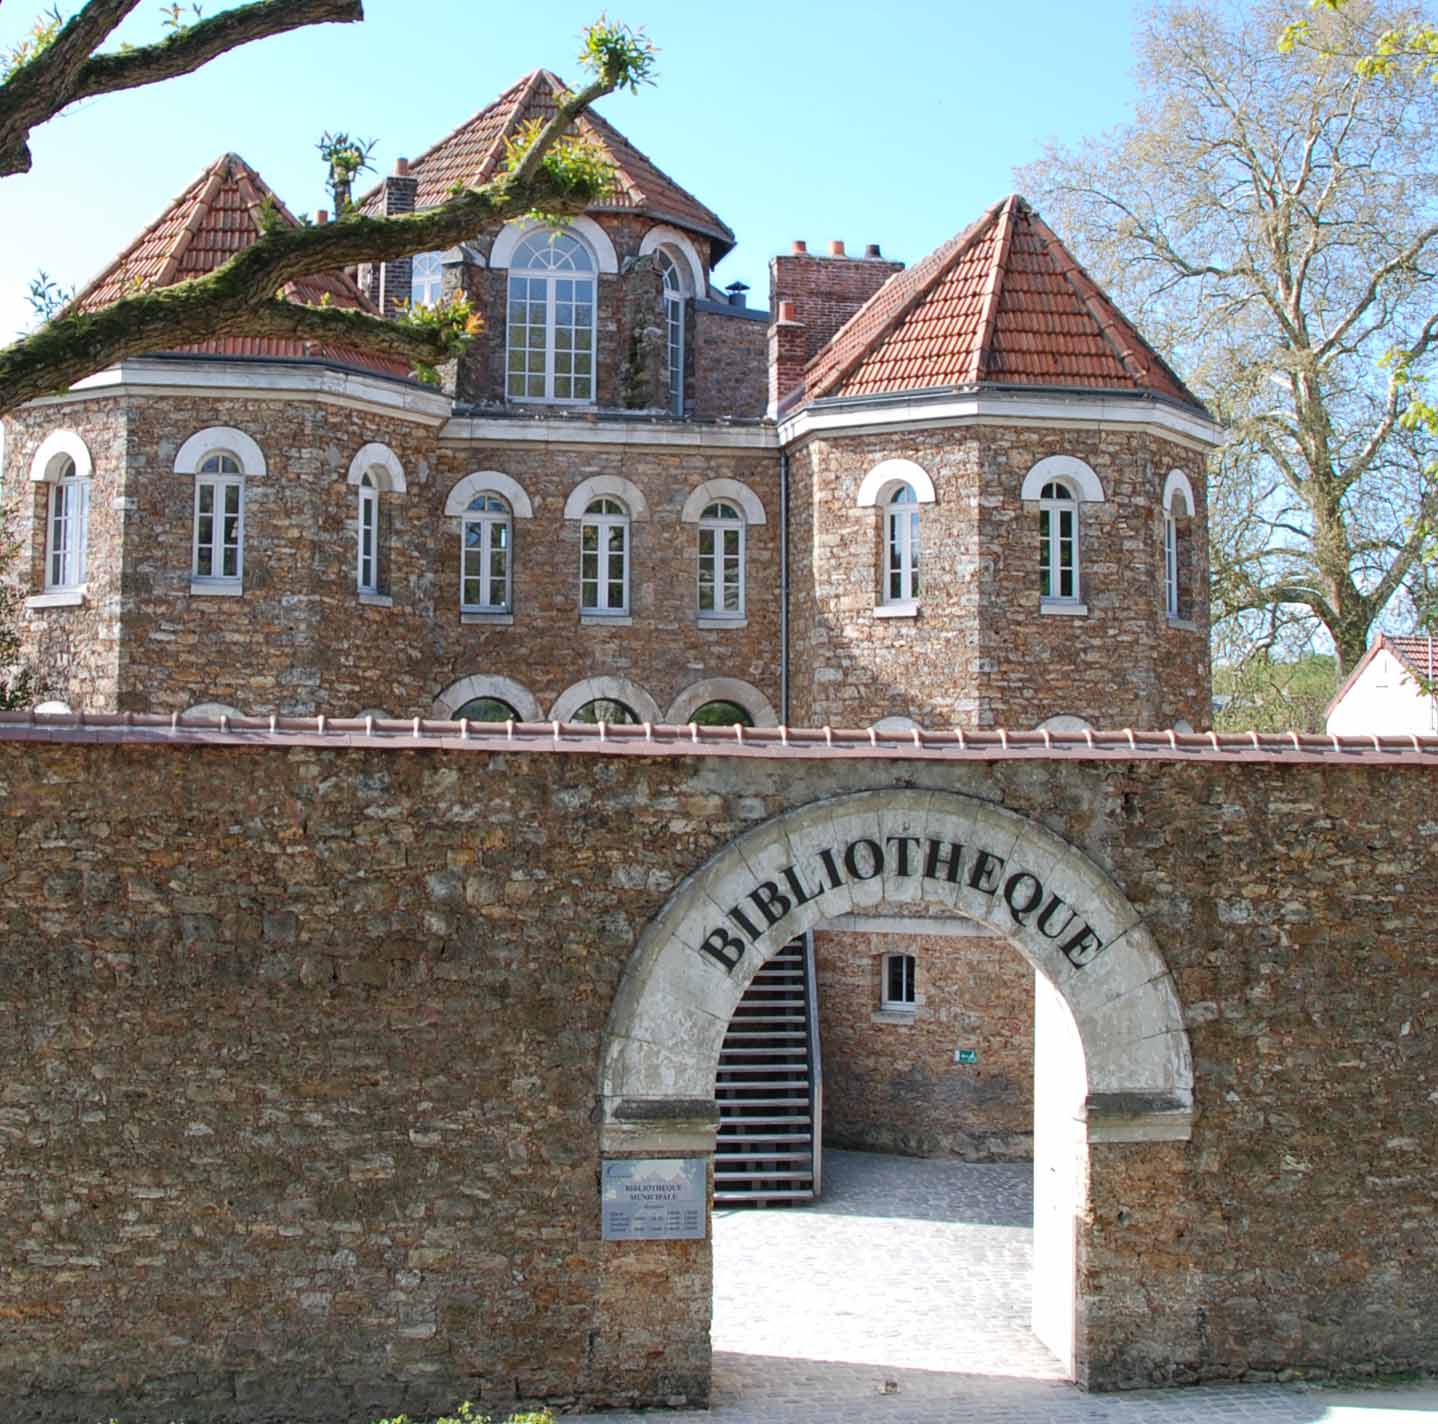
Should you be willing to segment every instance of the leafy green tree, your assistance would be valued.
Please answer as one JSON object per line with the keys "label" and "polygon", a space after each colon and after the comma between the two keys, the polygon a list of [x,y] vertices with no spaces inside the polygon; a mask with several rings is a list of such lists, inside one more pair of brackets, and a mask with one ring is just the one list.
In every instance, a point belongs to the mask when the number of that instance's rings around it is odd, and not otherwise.
{"label": "leafy green tree", "polygon": [[1424,603],[1433,576],[1422,531],[1438,513],[1438,491],[1431,476],[1434,436],[1415,414],[1414,399],[1438,352],[1438,88],[1409,64],[1379,70],[1357,63],[1376,35],[1413,31],[1413,13],[1385,0],[1321,3],[1293,36],[1293,0],[1258,0],[1242,7],[1170,2],[1154,11],[1138,34],[1139,103],[1133,124],[1067,148],[1053,148],[1021,178],[1119,302],[1172,358],[1231,434],[1209,472],[1214,614],[1221,640],[1295,653],[1327,634],[1345,671],[1362,655],[1374,624],[1394,600]]}
{"label": "leafy green tree", "polygon": [[[31,706],[41,693],[40,685],[34,670],[23,659],[19,629],[25,593],[13,583],[0,578],[0,712]],[[9,567],[18,554],[16,541],[8,534],[4,523],[0,520],[0,569]]]}
{"label": "leafy green tree", "polygon": [[[651,81],[656,50],[642,33],[602,18],[584,32],[580,60],[592,77],[510,153],[506,169],[482,186],[456,189],[444,203],[418,214],[384,219],[343,210],[331,224],[291,228],[277,224],[215,272],[174,286],[134,293],[97,312],[62,312],[0,352],[0,414],[36,397],[62,389],[127,355],[179,347],[225,335],[295,337],[395,355],[425,369],[452,357],[478,330],[474,316],[462,302],[415,312],[413,319],[386,320],[358,311],[305,306],[274,295],[296,278],[453,246],[504,220],[534,211],[557,219],[580,212],[607,191],[612,175],[598,152],[569,133],[576,117],[603,95]],[[258,0],[188,21],[182,7],[168,8],[168,35],[156,44],[105,51],[100,47],[141,0],[89,0],[67,21],[52,9],[10,55],[0,90],[0,177],[30,168],[29,134],[70,103],[183,75],[240,45],[297,27],[362,19],[361,0]],[[364,150],[345,135],[326,136],[331,183],[341,188],[364,161]]]}
{"label": "leafy green tree", "polygon": [[1220,665],[1214,668],[1215,728],[1220,731],[1280,731],[1321,732],[1325,730],[1325,711],[1338,686],[1336,659],[1330,655],[1307,655],[1291,660],[1274,659],[1265,649],[1236,664]]}

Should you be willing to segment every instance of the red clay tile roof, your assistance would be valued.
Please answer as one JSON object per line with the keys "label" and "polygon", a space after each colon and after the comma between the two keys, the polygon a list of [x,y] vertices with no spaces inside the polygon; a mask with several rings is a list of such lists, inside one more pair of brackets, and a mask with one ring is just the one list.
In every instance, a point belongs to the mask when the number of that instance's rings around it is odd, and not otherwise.
{"label": "red clay tile roof", "polygon": [[[422,210],[442,203],[456,184],[475,187],[496,176],[504,157],[504,140],[532,119],[548,120],[556,112],[556,97],[571,92],[555,74],[541,68],[524,77],[492,103],[409,163],[410,175],[418,179],[417,207]],[[578,133],[599,145],[615,168],[615,192],[609,200],[592,205],[591,211],[632,211],[646,214],[710,238],[713,263],[734,247],[734,234],[718,216],[674,182],[597,113],[582,114],[575,126]],[[374,215],[382,210],[381,187],[374,188],[360,200],[361,210]]]}
{"label": "red clay tile roof", "polygon": [[[256,240],[261,231],[261,210],[269,199],[281,221],[298,226],[298,222],[256,172],[235,154],[225,154],[202,172],[146,230],[99,276],[74,298],[71,310],[91,311],[138,290],[167,286],[211,272]],[[323,360],[367,368],[388,375],[409,376],[409,367],[401,361],[357,350],[293,340],[228,336],[181,349],[205,354]],[[336,273],[301,278],[285,287],[283,296],[309,305],[328,299],[333,306],[375,313],[375,309],[346,274]]]}
{"label": "red clay tile roof", "polygon": [[859,396],[945,386],[1023,385],[1151,392],[1202,410],[1198,401],[1098,287],[1026,201],[1015,194],[990,209],[980,219],[911,268],[894,276],[844,325],[807,366],[803,393],[808,397]]}

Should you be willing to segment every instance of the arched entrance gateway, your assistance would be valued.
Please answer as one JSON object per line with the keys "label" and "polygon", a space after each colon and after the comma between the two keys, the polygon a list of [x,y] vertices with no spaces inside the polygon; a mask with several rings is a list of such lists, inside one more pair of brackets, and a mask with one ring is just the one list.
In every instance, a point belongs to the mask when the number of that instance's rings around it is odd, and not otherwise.
{"label": "arched entrance gateway", "polygon": [[838,917],[919,901],[982,924],[1008,939],[1037,971],[1035,1078],[1035,1331],[1082,1384],[1112,1374],[1081,1286],[1089,1143],[1153,1143],[1187,1140],[1193,1117],[1192,1059],[1173,980],[1148,928],[1124,895],[1093,861],[1038,823],[985,801],[949,792],[889,789],[863,791],[809,803],[754,827],[682,882],[638,940],[610,1015],[601,1070],[601,1148],[605,1158],[713,1158],[718,1113],[714,1085],[720,1049],[737,1005],[758,969],[799,933]]}

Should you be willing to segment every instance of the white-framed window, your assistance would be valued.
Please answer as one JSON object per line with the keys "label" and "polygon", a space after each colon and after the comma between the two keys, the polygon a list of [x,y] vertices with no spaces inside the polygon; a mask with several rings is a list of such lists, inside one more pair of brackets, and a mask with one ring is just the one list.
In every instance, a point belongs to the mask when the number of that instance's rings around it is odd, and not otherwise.
{"label": "white-framed window", "polygon": [[657,251],[657,264],[663,279],[663,299],[666,328],[666,360],[668,406],[670,413],[682,417],[684,413],[685,360],[684,341],[685,311],[685,289],[681,271],[673,255],[663,247]]}
{"label": "white-framed window", "polygon": [[916,961],[913,955],[898,953],[882,955],[881,966],[881,1009],[912,1012],[916,1006]]}
{"label": "white-framed window", "polygon": [[213,451],[201,460],[195,480],[192,577],[198,581],[237,582],[243,578],[244,476],[240,460],[226,451]]}
{"label": "white-framed window", "polygon": [[442,298],[443,278],[442,252],[434,251],[414,254],[411,260],[411,281],[410,304],[415,307],[437,305]]}
{"label": "white-framed window", "polygon": [[1079,500],[1065,481],[1050,481],[1042,487],[1039,504],[1040,532],[1040,592],[1042,600],[1052,602],[1079,602]]}
{"label": "white-framed window", "polygon": [[513,521],[510,506],[503,498],[491,492],[482,492],[471,500],[462,519],[461,606],[463,611],[482,613],[508,613],[512,606],[512,571]]}
{"label": "white-framed window", "polygon": [[626,614],[629,606],[629,514],[622,502],[613,497],[601,497],[590,502],[585,510],[581,525],[581,610],[588,613]]}
{"label": "white-framed window", "polygon": [[741,511],[729,501],[716,501],[703,508],[699,525],[698,605],[700,618],[741,618],[745,612],[745,522]]}
{"label": "white-framed window", "polygon": [[1187,605],[1184,570],[1187,554],[1186,546],[1190,521],[1193,515],[1192,498],[1186,478],[1180,473],[1170,474],[1165,496],[1163,516],[1164,550],[1164,599],[1166,616],[1173,621],[1182,621],[1191,615]]}
{"label": "white-framed window", "polygon": [[357,533],[357,589],[360,594],[379,594],[379,492],[371,475],[367,472],[361,475],[358,488]]}
{"label": "white-framed window", "polygon": [[84,585],[86,578],[89,512],[91,480],[80,477],[76,462],[68,456],[60,456],[50,485],[48,510],[45,573],[45,589],[54,592],[76,590]]}
{"label": "white-framed window", "polygon": [[539,229],[527,236],[517,247],[511,263],[508,285],[507,392],[511,400],[580,403],[594,400],[596,261],[588,247],[571,233]]}
{"label": "white-framed window", "polygon": [[911,603],[919,597],[920,516],[916,490],[908,483],[900,483],[890,496],[885,513],[884,603]]}

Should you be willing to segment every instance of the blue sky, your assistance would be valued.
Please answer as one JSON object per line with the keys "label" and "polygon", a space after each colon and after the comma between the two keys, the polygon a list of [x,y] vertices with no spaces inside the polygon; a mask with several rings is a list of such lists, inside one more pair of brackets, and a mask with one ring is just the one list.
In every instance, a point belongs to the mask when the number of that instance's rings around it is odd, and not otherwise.
{"label": "blue sky", "polygon": [[[1034,158],[1048,138],[1074,140],[1124,121],[1132,111],[1131,36],[1137,11],[1127,0],[1030,0],[1020,8],[984,0],[760,3],[740,0],[721,6],[610,0],[610,14],[646,28],[660,50],[657,87],[605,100],[601,111],[642,150],[728,222],[740,244],[715,272],[719,282],[746,281],[758,306],[767,303],[767,258],[803,237],[815,252],[840,237],[852,252],[878,241],[886,256],[915,261],[1013,187],[1012,169]],[[81,105],[35,133],[33,173],[0,181],[0,338],[29,322],[25,286],[40,267],[68,286],[92,277],[216,155],[233,149],[256,167],[294,210],[327,206],[315,142],[323,130],[342,129],[379,140],[375,164],[385,173],[398,155],[415,155],[537,65],[574,79],[579,30],[598,13],[595,3],[491,4],[467,0],[367,0],[364,24],[321,27],[251,45],[182,80]],[[12,0],[0,17],[0,47],[9,48],[41,4]],[[160,34],[159,0],[146,0],[119,35],[140,42]]]}

